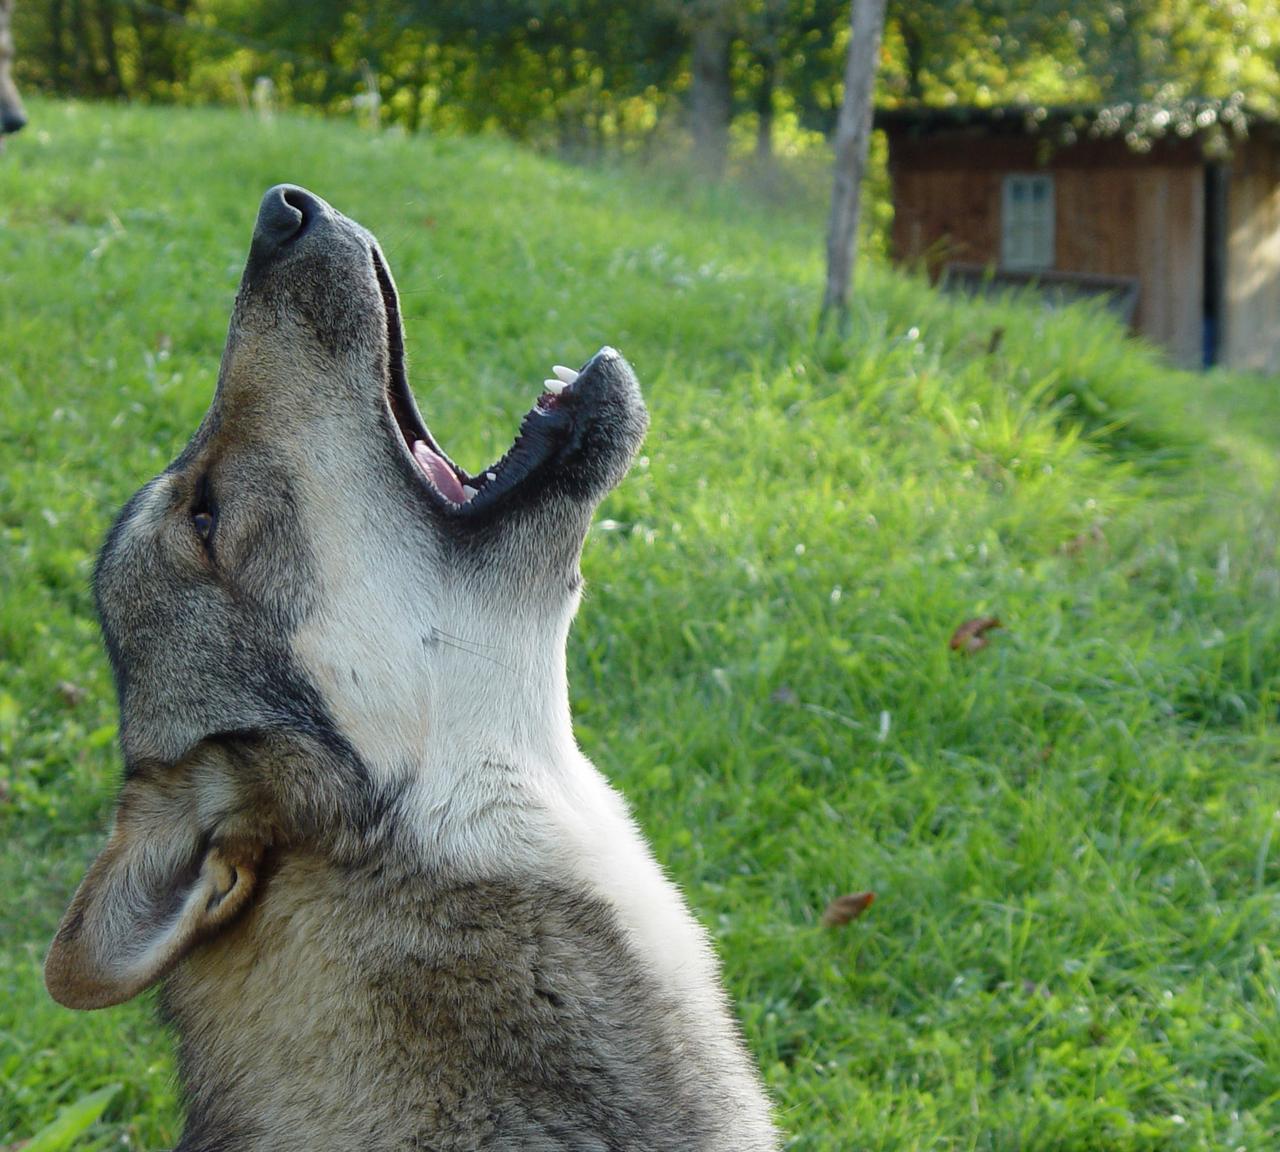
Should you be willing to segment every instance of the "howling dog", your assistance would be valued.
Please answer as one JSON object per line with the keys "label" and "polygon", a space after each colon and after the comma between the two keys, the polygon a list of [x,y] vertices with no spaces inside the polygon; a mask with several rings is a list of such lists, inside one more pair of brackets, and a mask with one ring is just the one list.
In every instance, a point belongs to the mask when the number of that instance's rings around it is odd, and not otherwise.
{"label": "howling dog", "polygon": [[163,1012],[176,1030],[187,1117],[179,1152],[462,1152],[466,1150],[752,1152],[778,1147],[767,1100],[729,1011],[709,941],[655,861],[622,800],[577,749],[570,724],[564,646],[581,591],[580,554],[594,508],[623,478],[648,426],[632,369],[607,347],[576,372],[558,367],[503,458],[473,477],[449,460],[423,421],[407,384],[398,292],[374,237],[304,189],[278,185],[263,198],[210,410],[182,454],[126,504],[104,544],[94,577],[97,605],[119,697],[125,775],[109,840],[76,891],[45,960],[46,986],[60,1003],[85,1010],[119,1003],[161,981]]}
{"label": "howling dog", "polygon": [[11,75],[14,48],[10,28],[14,0],[0,0],[0,149],[2,149],[4,136],[18,131],[26,125],[27,121],[20,97]]}

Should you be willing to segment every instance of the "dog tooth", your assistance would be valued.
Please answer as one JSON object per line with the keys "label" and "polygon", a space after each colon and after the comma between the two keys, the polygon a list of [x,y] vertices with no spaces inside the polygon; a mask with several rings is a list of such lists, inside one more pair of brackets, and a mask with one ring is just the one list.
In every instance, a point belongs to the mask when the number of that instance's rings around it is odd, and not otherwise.
{"label": "dog tooth", "polygon": [[491,471],[485,473],[487,480],[491,482],[496,479],[496,474]]}
{"label": "dog tooth", "polygon": [[477,495],[478,490],[466,484],[462,485],[462,490],[464,493],[467,501],[469,501]]}
{"label": "dog tooth", "polygon": [[555,365],[553,368],[553,374],[566,385],[572,385],[577,380],[579,373],[572,369],[562,365]]}
{"label": "dog tooth", "polygon": [[547,391],[557,395],[564,391],[568,385],[564,381],[556,379],[546,379],[543,383],[544,387]]}

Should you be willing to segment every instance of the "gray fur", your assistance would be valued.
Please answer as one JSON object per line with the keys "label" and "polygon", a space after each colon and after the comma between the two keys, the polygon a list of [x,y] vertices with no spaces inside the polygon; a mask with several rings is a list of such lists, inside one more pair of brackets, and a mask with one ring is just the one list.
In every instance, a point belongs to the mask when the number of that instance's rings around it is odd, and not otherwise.
{"label": "gray fur", "polygon": [[264,199],[212,406],[186,450],[125,507],[102,550],[95,581],[99,610],[120,698],[126,775],[110,840],[74,897],[45,962],[49,990],[70,1007],[105,1007],[162,980],[164,1011],[177,1032],[188,1117],[180,1152],[321,1152],[343,1150],[766,1150],[778,1146],[765,1096],[731,1020],[703,934],[652,859],[621,802],[573,746],[564,687],[564,640],[580,588],[578,559],[593,507],[624,475],[648,423],[631,369],[610,349],[596,356],[569,390],[526,418],[524,442],[469,504],[453,505],[425,477],[407,445],[427,433],[403,388],[398,303],[377,243],[364,231],[300,189],[273,189]]}
{"label": "gray fur", "polygon": [[[691,1044],[683,1008],[631,957],[609,910],[589,896],[541,884],[429,882],[408,863],[390,863],[384,858],[341,872],[327,859],[294,854],[271,881],[304,890],[315,915],[305,916],[260,899],[246,918],[177,972],[166,990],[172,1017],[184,1039],[181,1059],[192,1124],[180,1149],[195,1152],[226,1146],[300,1150],[319,1147],[314,1127],[321,1124],[330,1147],[371,1149],[506,1150],[753,1148],[730,1095],[723,1092],[719,1053]],[[285,1005],[290,1026],[265,1037],[255,1024],[264,1002],[279,1003],[300,986],[290,973],[320,967],[334,980],[325,1011],[315,1012],[310,987]],[[244,1083],[217,1043],[225,1032],[253,1039],[256,1060],[281,1072],[267,1081]],[[270,953],[270,965],[237,966],[238,955]],[[229,968],[239,976],[234,1002],[221,985]]]}

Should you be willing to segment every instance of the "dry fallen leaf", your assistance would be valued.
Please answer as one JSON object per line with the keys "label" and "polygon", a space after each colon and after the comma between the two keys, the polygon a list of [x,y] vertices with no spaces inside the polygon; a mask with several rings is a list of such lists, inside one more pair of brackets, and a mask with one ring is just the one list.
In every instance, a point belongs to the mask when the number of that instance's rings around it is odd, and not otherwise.
{"label": "dry fallen leaf", "polygon": [[57,683],[56,690],[64,702],[69,706],[73,707],[82,702],[86,695],[85,689],[71,681],[63,680]]}
{"label": "dry fallen leaf", "polygon": [[987,646],[989,640],[986,634],[991,630],[1004,627],[1000,620],[994,615],[967,620],[958,627],[950,638],[949,646],[952,650],[972,654]]}
{"label": "dry fallen leaf", "polygon": [[1071,556],[1078,556],[1090,547],[1095,546],[1105,547],[1107,543],[1105,534],[1100,524],[1095,522],[1085,531],[1065,542],[1061,546],[1062,553]]}
{"label": "dry fallen leaf", "polygon": [[842,926],[861,916],[874,901],[875,897],[873,892],[868,891],[840,896],[828,905],[821,918],[822,924],[828,927]]}

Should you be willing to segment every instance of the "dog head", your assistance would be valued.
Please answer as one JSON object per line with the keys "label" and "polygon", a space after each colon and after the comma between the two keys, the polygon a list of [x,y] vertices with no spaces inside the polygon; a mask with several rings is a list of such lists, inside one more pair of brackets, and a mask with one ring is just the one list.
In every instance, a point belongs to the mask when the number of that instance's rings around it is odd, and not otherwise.
{"label": "dog head", "polygon": [[461,724],[474,732],[543,722],[518,704],[528,685],[563,680],[563,643],[578,597],[580,552],[594,507],[625,475],[648,422],[630,367],[609,348],[541,395],[505,456],[473,476],[452,462],[424,423],[407,385],[398,296],[379,246],[368,233],[301,188],[271,188],[262,202],[211,408],[183,453],[125,506],[102,549],[95,578],[98,608],[119,694],[125,778],[111,839],[71,902],[46,961],[46,981],[55,999],[79,1008],[125,1000],[157,979],[197,942],[223,927],[252,898],[259,861],[269,849],[303,841],[334,851],[371,836],[396,782],[433,771],[428,751]]}
{"label": "dog head", "polygon": [[21,100],[11,74],[14,50],[10,27],[14,0],[0,0],[0,147],[4,136],[18,131],[26,125],[27,121]]}

